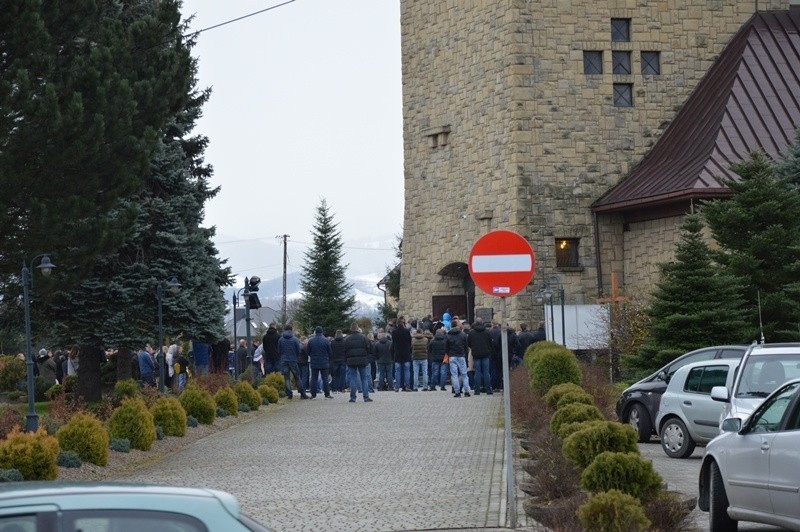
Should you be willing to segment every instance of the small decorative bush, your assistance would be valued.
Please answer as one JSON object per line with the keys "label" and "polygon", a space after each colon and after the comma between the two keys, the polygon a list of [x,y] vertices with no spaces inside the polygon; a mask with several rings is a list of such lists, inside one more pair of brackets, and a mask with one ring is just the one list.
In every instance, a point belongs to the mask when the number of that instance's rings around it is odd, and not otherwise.
{"label": "small decorative bush", "polygon": [[560,398],[564,395],[571,392],[579,392],[586,393],[584,389],[579,385],[572,382],[568,382],[552,386],[542,398],[549,407],[554,410],[557,408],[557,404]]}
{"label": "small decorative bush", "polygon": [[111,440],[110,447],[114,452],[129,453],[131,449],[130,441],[126,438],[115,438]]}
{"label": "small decorative bush", "polygon": [[16,469],[0,469],[0,482],[13,482],[24,481],[24,478],[20,472]]}
{"label": "small decorative bush", "polygon": [[662,486],[662,479],[654,470],[651,462],[642,458],[637,452],[607,452],[600,453],[586,468],[581,475],[581,487],[590,492],[596,493],[615,489],[628,494],[644,502],[655,497]]}
{"label": "small decorative bush", "polygon": [[222,410],[231,415],[238,416],[239,399],[236,393],[229,387],[221,389],[215,394],[214,398],[217,408],[217,414],[219,417],[219,411]]}
{"label": "small decorative bush", "polygon": [[160,397],[153,405],[150,410],[153,416],[154,423],[163,429],[164,435],[182,437],[186,435],[187,421],[187,416],[186,412],[178,399],[173,397]]}
{"label": "small decorative bush", "polygon": [[20,380],[26,379],[26,364],[24,360],[20,360],[14,356],[2,356],[0,359],[0,391],[7,392],[15,390]]}
{"label": "small decorative bush", "polygon": [[7,396],[10,401],[18,401],[24,394],[23,392],[18,390],[14,390],[14,391],[9,392],[8,391]]}
{"label": "small decorative bush", "polygon": [[580,507],[578,511],[579,518],[584,530],[591,532],[636,532],[649,530],[650,522],[645,515],[641,504],[639,500],[627,494],[617,490],[611,490],[606,492],[599,493],[591,496],[589,500]]}
{"label": "small decorative bush", "polygon": [[65,377],[63,381],[64,391],[67,393],[71,393],[75,391],[77,386],[77,375],[70,375]]}
{"label": "small decorative bush", "polygon": [[45,401],[46,397],[45,396],[46,392],[52,387],[54,383],[45,379],[44,377],[40,376],[36,376],[34,379],[34,400],[37,402]]}
{"label": "small decorative bush", "polygon": [[[216,406],[216,417],[221,418],[227,417],[228,413],[226,409],[218,406],[217,408]],[[237,413],[238,415],[238,410]]]}
{"label": "small decorative bush", "polygon": [[553,350],[564,350],[563,346],[552,341],[539,341],[541,342],[536,342],[528,346],[523,356],[523,362],[530,373],[532,373],[544,353]]}
{"label": "small decorative bush", "polygon": [[603,424],[596,424],[577,431],[570,435],[564,440],[562,449],[566,457],[572,461],[578,468],[583,469],[590,465],[598,455],[607,451],[624,453],[629,452],[638,453],[637,441],[638,437],[630,425],[607,421]]}
{"label": "small decorative bush", "polygon": [[578,403],[592,405],[594,405],[594,400],[592,396],[585,392],[570,392],[561,396],[556,405],[556,409],[561,408],[569,404]]}
{"label": "small decorative bush", "polygon": [[57,465],[61,467],[72,468],[76,468],[80,467],[83,463],[80,457],[76,452],[72,451],[65,451],[63,450],[59,452],[57,459]]}
{"label": "small decorative bush", "polygon": [[165,438],[165,434],[163,428],[160,426],[156,425],[155,427],[156,437],[157,440],[162,440]]}
{"label": "small decorative bush", "polygon": [[199,424],[198,420],[194,417],[190,415],[187,415],[187,426],[190,427],[197,427]]}
{"label": "small decorative bush", "polygon": [[180,396],[180,402],[187,414],[193,417],[200,423],[209,425],[213,423],[216,413],[216,405],[211,395],[206,391],[194,385],[188,385]]}
{"label": "small decorative bush", "polygon": [[241,403],[239,406],[239,411],[244,412],[246,413],[252,411],[247,403]]}
{"label": "small decorative bush", "polygon": [[278,391],[280,397],[286,397],[285,387],[285,383],[283,375],[279,372],[274,372],[265,376],[263,383],[264,384],[270,385]]}
{"label": "small decorative bush", "polygon": [[14,408],[9,405],[0,406],[0,439],[6,438],[9,433],[11,433],[14,428],[21,429],[25,426],[25,417]]}
{"label": "small decorative bush", "polygon": [[602,413],[595,406],[577,403],[571,404],[559,409],[552,415],[550,425],[551,429],[554,434],[558,434],[560,426],[567,423],[590,421],[596,420],[600,421],[604,420]]}
{"label": "small decorative bush", "polygon": [[94,414],[100,421],[108,421],[118,405],[116,401],[110,397],[104,397],[99,401],[86,404],[86,410]]}
{"label": "small decorative bush", "polygon": [[126,398],[136,398],[141,396],[138,384],[134,379],[128,379],[124,380],[118,381],[114,384],[113,396],[116,400],[120,401]]}
{"label": "small decorative bush", "polygon": [[129,440],[132,448],[148,452],[156,438],[155,426],[153,416],[142,399],[125,398],[122,403],[112,414],[108,422],[108,429],[112,438],[125,438]]}
{"label": "small decorative bush", "polygon": [[59,395],[63,392],[63,385],[59,384],[55,384],[49,388],[45,393],[45,397],[49,402],[55,397]]}
{"label": "small decorative bush", "polygon": [[556,435],[562,441],[575,432],[594,425],[595,424],[603,425],[607,421],[595,420],[587,421],[565,423],[560,426]]}
{"label": "small decorative bush", "polygon": [[279,391],[272,386],[268,384],[263,384],[258,387],[258,393],[261,395],[262,399],[266,400],[270,403],[277,403],[279,399]]}
{"label": "small decorative bush", "polygon": [[228,388],[232,385],[233,381],[232,377],[226,373],[209,373],[209,374],[197,377],[194,382],[202,389],[208,391],[213,397],[220,389]]}
{"label": "small decorative bush", "polygon": [[48,435],[44,429],[40,428],[36,433],[24,433],[17,430],[12,431],[4,441],[0,442],[0,468],[7,469],[17,469],[21,473],[25,480],[55,480],[58,474],[57,461],[59,450],[59,444],[55,437]]}
{"label": "small decorative bush", "polygon": [[531,373],[532,383],[534,389],[540,393],[545,393],[553,386],[560,384],[571,382],[580,386],[582,376],[579,362],[571,351],[563,347],[559,350],[554,349],[544,352]]}
{"label": "small decorative bush", "polygon": [[45,414],[39,418],[39,426],[43,428],[48,433],[46,434],[55,435],[58,431],[64,424],[62,420],[53,416],[49,414]]}
{"label": "small decorative bush", "polygon": [[74,416],[55,433],[62,450],[74,452],[84,461],[104,467],[107,463],[109,442],[110,438],[108,432],[102,423],[94,415],[86,413],[79,413]]}
{"label": "small decorative bush", "polygon": [[240,404],[246,404],[249,408],[249,410],[258,410],[261,404],[261,397],[249,382],[239,381],[234,386],[234,390]]}

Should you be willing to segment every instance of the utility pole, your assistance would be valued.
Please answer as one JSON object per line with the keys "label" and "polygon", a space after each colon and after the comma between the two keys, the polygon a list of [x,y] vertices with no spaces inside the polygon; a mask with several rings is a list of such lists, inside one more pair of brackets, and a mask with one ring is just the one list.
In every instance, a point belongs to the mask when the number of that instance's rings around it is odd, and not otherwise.
{"label": "utility pole", "polygon": [[290,235],[284,234],[276,237],[283,240],[283,276],[281,316],[281,324],[286,326],[287,320],[287,240]]}

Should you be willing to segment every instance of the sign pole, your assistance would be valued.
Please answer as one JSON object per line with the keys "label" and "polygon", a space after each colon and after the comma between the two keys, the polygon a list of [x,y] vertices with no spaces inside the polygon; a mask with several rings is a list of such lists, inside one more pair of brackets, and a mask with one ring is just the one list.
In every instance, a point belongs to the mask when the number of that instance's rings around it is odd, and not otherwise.
{"label": "sign pole", "polygon": [[510,390],[510,376],[508,356],[508,343],[507,328],[506,301],[506,297],[501,297],[501,314],[502,318],[501,333],[503,384],[504,382],[503,392],[505,427],[505,448],[507,503],[507,519],[510,523],[510,528],[515,529],[517,525],[516,502],[514,475],[512,440],[511,419]]}

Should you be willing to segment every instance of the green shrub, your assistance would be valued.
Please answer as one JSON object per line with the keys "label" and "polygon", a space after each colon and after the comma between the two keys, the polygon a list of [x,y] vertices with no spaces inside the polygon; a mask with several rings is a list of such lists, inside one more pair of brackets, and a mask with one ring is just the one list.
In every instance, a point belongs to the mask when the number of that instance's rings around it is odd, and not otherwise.
{"label": "green shrub", "polygon": [[277,403],[279,399],[279,391],[272,386],[268,384],[263,384],[258,387],[258,391],[262,398],[266,400],[270,403]]}
{"label": "green shrub", "polygon": [[283,375],[279,372],[273,372],[265,376],[262,382],[265,384],[270,385],[278,391],[280,397],[286,397],[285,387],[285,383]]}
{"label": "green shrub", "polygon": [[53,397],[60,395],[63,391],[63,385],[59,384],[55,384],[49,388],[45,393],[45,397],[48,401],[52,401]]}
{"label": "green shrub", "polygon": [[9,392],[16,390],[20,381],[26,379],[27,371],[25,360],[21,360],[14,356],[2,356],[0,359],[0,391]]}
{"label": "green shrub", "polygon": [[76,468],[80,467],[83,463],[80,457],[76,452],[72,451],[65,451],[63,450],[59,452],[57,459],[57,465],[61,467],[72,468]]}
{"label": "green shrub", "polygon": [[570,404],[578,403],[583,404],[594,405],[594,399],[591,395],[586,392],[570,392],[561,396],[556,405],[557,410],[558,409]]}
{"label": "green shrub", "polygon": [[568,382],[552,386],[542,398],[547,405],[554,411],[557,407],[558,400],[564,395],[571,392],[581,392],[586,393],[584,389],[579,385],[572,382]]}
{"label": "green shrub", "polygon": [[630,425],[607,421],[603,424],[598,423],[579,430],[564,439],[562,449],[566,457],[572,461],[579,469],[583,469],[593,462],[596,457],[607,451],[624,453],[629,452],[638,453],[637,441],[638,437]]}
{"label": "green shrub", "polygon": [[523,362],[528,370],[529,374],[532,373],[544,353],[553,350],[563,350],[563,346],[551,341],[539,341],[528,346],[523,356]]}
{"label": "green shrub", "polygon": [[216,413],[216,407],[213,397],[207,392],[194,385],[188,385],[180,396],[180,402],[187,414],[195,418],[200,423],[208,425],[213,423]]}
{"label": "green shrub", "polygon": [[84,461],[101,466],[107,465],[108,449],[110,438],[108,432],[102,423],[94,415],[87,413],[77,413],[55,433],[61,448],[66,451],[73,451]]}
{"label": "green shrub", "polygon": [[234,384],[234,391],[238,399],[239,404],[246,404],[249,408],[249,410],[258,410],[261,404],[261,397],[249,382],[241,381]]}
{"label": "green shrub", "polygon": [[594,424],[598,424],[602,425],[607,422],[604,420],[594,420],[590,421],[584,421],[565,423],[560,426],[556,435],[562,442],[570,435],[578,431],[593,425]]}
{"label": "green shrub", "polygon": [[648,530],[650,522],[645,515],[640,501],[633,497],[617,490],[613,490],[592,495],[578,510],[579,518],[584,530],[590,532],[636,532]]}
{"label": "green shrub", "polygon": [[136,398],[141,396],[138,384],[135,379],[128,379],[124,380],[118,381],[114,384],[113,395],[114,399],[120,401],[125,398]]}
{"label": "green shrub", "polygon": [[574,403],[565,406],[555,411],[551,418],[550,426],[553,433],[558,434],[560,426],[567,423],[590,421],[596,420],[600,421],[604,420],[602,413],[599,409],[592,405]]}
{"label": "green shrub", "polygon": [[580,386],[582,376],[580,365],[574,354],[569,350],[563,347],[559,350],[554,349],[543,352],[541,356],[533,369],[531,376],[533,389],[541,393],[545,393],[552,387],[559,384],[571,382]]}
{"label": "green shrub", "polygon": [[214,397],[217,408],[217,414],[219,417],[219,410],[222,409],[228,414],[235,416],[238,416],[239,399],[234,390],[229,387],[218,390]]}
{"label": "green shrub", "polygon": [[11,433],[14,428],[21,429],[25,426],[25,417],[18,411],[10,405],[2,405],[0,408],[0,439],[6,438],[9,433]]}
{"label": "green shrub", "polygon": [[23,391],[15,390],[7,393],[7,398],[11,401],[17,401],[24,395]]}
{"label": "green shrub", "polygon": [[118,408],[114,410],[108,422],[108,429],[112,438],[125,438],[129,440],[132,448],[145,451],[149,451],[156,438],[155,426],[153,416],[142,399],[136,399],[126,398]]}
{"label": "green shrub", "polygon": [[155,401],[150,410],[153,416],[154,423],[162,428],[165,435],[181,437],[185,436],[187,425],[187,415],[179,400],[174,397],[161,397]]}
{"label": "green shrub", "polygon": [[163,428],[160,426],[156,425],[155,427],[156,437],[157,440],[162,440],[165,438],[165,434]]}
{"label": "green shrub", "polygon": [[71,393],[75,391],[77,386],[77,375],[70,375],[65,377],[63,381],[64,391],[67,393]]}
{"label": "green shrub", "polygon": [[197,427],[199,424],[198,420],[193,416],[189,415],[187,415],[187,426],[190,427]]}
{"label": "green shrub", "polygon": [[247,403],[241,403],[239,406],[239,411],[244,412],[246,413],[252,411]]}
{"label": "green shrub", "polygon": [[35,376],[34,379],[34,398],[36,402],[46,401],[46,392],[53,386],[53,382],[47,380],[41,376]]}
{"label": "green shrub", "polygon": [[24,481],[24,478],[20,472],[16,469],[0,469],[0,482],[11,482]]}
{"label": "green shrub", "polygon": [[115,438],[111,440],[110,447],[114,452],[129,453],[131,449],[130,441],[126,438]]}
{"label": "green shrub", "polygon": [[628,494],[644,502],[655,497],[662,486],[662,479],[654,470],[651,461],[643,459],[637,452],[611,452],[607,451],[600,454],[586,467],[581,476],[581,488],[593,493],[608,491],[614,489]]}
{"label": "green shrub", "polygon": [[[216,406],[216,417],[221,418],[227,417],[228,413],[226,409],[218,406],[217,408]],[[237,414],[238,416],[238,411]]]}
{"label": "green shrub", "polygon": [[17,469],[21,473],[25,480],[55,480],[58,474],[57,461],[59,450],[59,444],[55,437],[47,435],[45,429],[41,428],[36,432],[25,433],[13,430],[4,441],[0,442],[0,468],[7,469]]}
{"label": "green shrub", "polygon": [[59,429],[64,425],[64,421],[49,414],[45,414],[39,418],[39,426],[45,429],[46,433],[52,435],[56,435]]}

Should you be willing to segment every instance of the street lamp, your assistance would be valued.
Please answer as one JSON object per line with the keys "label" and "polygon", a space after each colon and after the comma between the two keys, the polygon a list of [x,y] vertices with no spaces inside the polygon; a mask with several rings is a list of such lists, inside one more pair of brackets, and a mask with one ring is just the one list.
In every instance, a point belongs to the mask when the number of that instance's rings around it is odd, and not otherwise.
{"label": "street lamp", "polygon": [[245,289],[244,287],[245,303],[246,336],[247,350],[247,365],[245,369],[251,366],[253,354],[251,334],[251,323],[250,310],[260,308],[260,302],[256,293],[259,289],[258,286],[262,280],[257,276],[253,276],[249,278],[245,278]]}
{"label": "street lamp", "polygon": [[163,301],[165,286],[172,294],[176,294],[180,289],[182,285],[174,275],[169,280],[159,282],[157,286],[158,314],[158,327],[159,333],[158,348],[160,355],[158,358],[159,366],[159,390],[162,395],[165,390],[165,354],[163,351]]}
{"label": "street lamp", "polygon": [[554,286],[558,293],[557,295],[559,299],[561,308],[561,319],[562,345],[566,347],[565,332],[565,296],[564,289],[559,276],[555,274],[549,274],[546,278],[543,291],[541,288],[535,293],[535,300],[537,304],[544,304],[549,303],[550,308],[551,336],[552,341],[555,341],[555,327],[553,301],[555,295],[553,289]]}
{"label": "street lamp", "polygon": [[[38,416],[35,410],[34,387],[34,363],[31,345],[30,306],[30,297],[29,293],[32,287],[32,278],[30,270],[24,261],[21,273],[23,288],[23,296],[25,327],[26,347],[27,386],[28,406],[28,411],[26,419],[26,432],[36,432],[38,429]],[[30,262],[32,268],[37,259],[41,259],[36,267],[45,276],[49,276],[55,266],[51,262],[48,254],[42,254],[34,257]]]}

